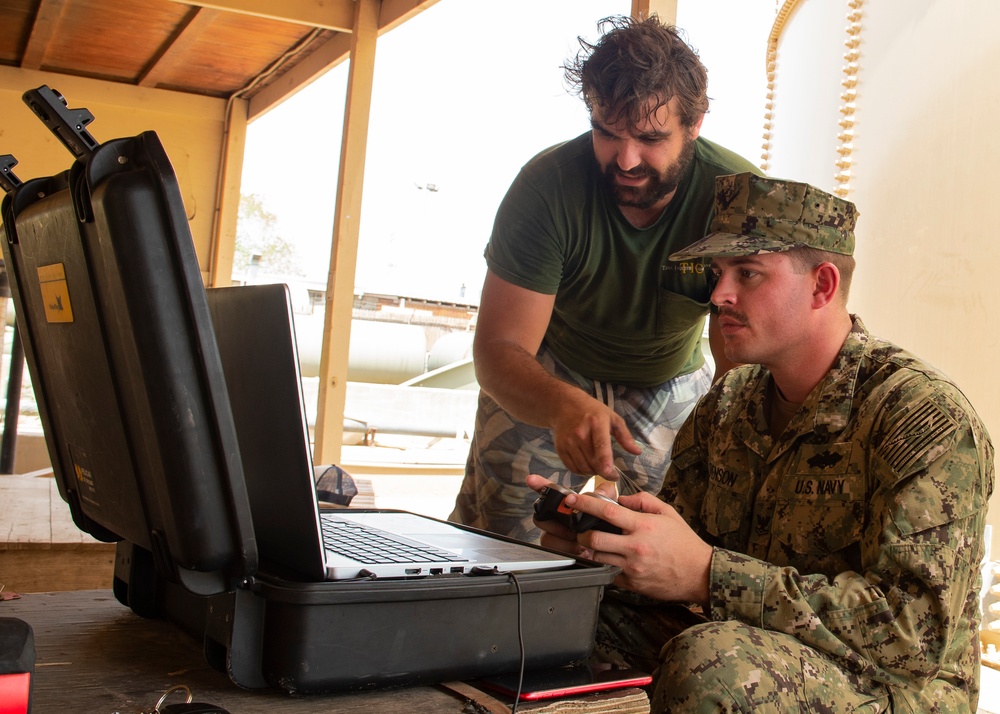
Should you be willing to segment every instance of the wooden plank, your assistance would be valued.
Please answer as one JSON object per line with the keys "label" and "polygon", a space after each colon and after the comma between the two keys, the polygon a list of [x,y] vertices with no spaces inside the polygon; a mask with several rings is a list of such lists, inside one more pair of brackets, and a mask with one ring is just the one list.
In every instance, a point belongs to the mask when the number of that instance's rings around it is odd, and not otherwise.
{"label": "wooden plank", "polygon": [[54,544],[99,545],[90,535],[78,529],[72,520],[68,504],[60,497],[54,477],[49,476],[5,475],[0,477],[0,533],[3,537],[0,543],[0,550],[47,547]]}
{"label": "wooden plank", "polygon": [[69,506],[62,498],[59,492],[57,482],[51,477],[46,479],[48,487],[48,504],[49,542],[55,544],[69,544],[74,543],[84,545],[96,545],[99,543],[87,533],[79,529],[73,521]]}
{"label": "wooden plank", "polygon": [[43,541],[48,543],[49,497],[48,485],[43,480],[11,475],[0,476],[0,529],[2,529],[4,542],[22,543]]}
{"label": "wooden plank", "polygon": [[115,554],[114,544],[102,544],[101,548],[85,548],[12,549],[0,551],[0,583],[5,594],[17,594],[101,589],[110,587],[113,581]]}
{"label": "wooden plank", "polygon": [[110,586],[113,575],[115,548],[113,544],[99,542],[76,527],[72,520],[68,506],[61,498],[54,478],[49,475],[0,475],[0,532],[3,536],[0,546],[0,580],[5,592],[21,593],[106,588]]}

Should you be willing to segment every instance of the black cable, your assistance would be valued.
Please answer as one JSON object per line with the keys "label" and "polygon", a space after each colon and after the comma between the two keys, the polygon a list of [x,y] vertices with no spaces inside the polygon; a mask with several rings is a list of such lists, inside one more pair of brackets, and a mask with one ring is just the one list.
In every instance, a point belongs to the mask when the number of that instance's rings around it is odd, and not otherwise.
{"label": "black cable", "polygon": [[519,666],[518,685],[511,710],[511,714],[517,714],[518,705],[522,689],[525,669],[525,647],[523,638],[522,619],[522,592],[518,581],[513,572],[507,572],[507,574],[515,586],[517,593],[517,625],[519,649]]}
{"label": "black cable", "polygon": [[496,566],[489,568],[485,566],[475,566],[469,570],[469,575],[478,576],[503,575],[508,576],[515,587],[517,594],[517,624],[519,655],[519,666],[518,683],[510,714],[517,714],[524,679],[526,655],[523,633],[522,601],[523,597],[519,582],[512,571],[502,571]]}

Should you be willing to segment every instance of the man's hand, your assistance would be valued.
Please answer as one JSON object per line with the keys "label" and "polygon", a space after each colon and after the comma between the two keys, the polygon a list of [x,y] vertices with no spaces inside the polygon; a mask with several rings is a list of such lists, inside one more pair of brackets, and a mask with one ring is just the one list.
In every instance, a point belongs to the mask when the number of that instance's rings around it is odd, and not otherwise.
{"label": "man's hand", "polygon": [[[621,496],[617,504],[583,494],[573,494],[566,497],[567,506],[603,519],[622,529],[621,535],[598,531],[576,532],[552,521],[535,522],[544,531],[541,541],[543,546],[599,562],[620,567],[622,571],[615,581],[616,585],[661,600],[707,603],[709,574],[713,548],[697,536],[673,508],[650,494],[643,492],[638,494]],[[538,475],[528,475],[526,484],[537,492],[551,483]],[[614,496],[611,484],[603,484],[601,488],[606,495]]]}
{"label": "man's hand", "polygon": [[[592,559],[593,553],[578,541],[578,533],[557,520],[552,519],[533,522],[543,531],[540,541],[541,546],[586,559]],[[541,492],[544,488],[554,485],[551,481],[535,474],[529,474],[526,478],[527,485],[537,492]],[[610,483],[603,483],[596,490],[611,498],[616,497],[614,485]],[[575,503],[580,496],[576,493],[567,496],[564,502],[568,506]]]}
{"label": "man's hand", "polygon": [[581,475],[598,475],[613,480],[617,479],[611,446],[612,437],[629,453],[640,454],[642,449],[632,438],[623,419],[609,407],[577,387],[552,375],[539,364],[536,358],[551,317],[556,296],[534,292],[509,283],[488,270],[483,288],[474,344],[476,377],[481,388],[518,420],[553,430],[555,450],[568,470]]}
{"label": "man's hand", "polygon": [[642,450],[629,431],[623,418],[606,405],[581,391],[577,392],[555,416],[551,425],[555,448],[564,465],[572,472],[583,475],[598,475],[614,482],[619,478],[614,466],[614,456],[612,448],[612,438],[630,453],[638,455]]}

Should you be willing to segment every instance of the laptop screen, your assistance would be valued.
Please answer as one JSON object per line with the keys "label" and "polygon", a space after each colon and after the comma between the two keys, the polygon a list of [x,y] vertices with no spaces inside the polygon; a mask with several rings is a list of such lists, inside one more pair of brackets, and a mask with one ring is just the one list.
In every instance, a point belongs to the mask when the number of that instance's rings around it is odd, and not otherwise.
{"label": "laptop screen", "polygon": [[238,437],[260,560],[289,568],[310,579],[322,580],[324,573],[308,428],[305,413],[290,296],[284,284],[272,284],[210,289],[208,299]]}

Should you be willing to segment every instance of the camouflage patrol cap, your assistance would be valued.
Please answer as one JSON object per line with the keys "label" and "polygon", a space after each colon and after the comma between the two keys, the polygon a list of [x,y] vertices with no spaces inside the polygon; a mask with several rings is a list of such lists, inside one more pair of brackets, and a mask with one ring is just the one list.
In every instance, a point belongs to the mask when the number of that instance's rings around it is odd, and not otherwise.
{"label": "camouflage patrol cap", "polygon": [[804,183],[758,176],[750,172],[716,177],[715,215],[708,235],[669,257],[674,261],[706,256],[738,256],[769,252],[780,252],[803,246],[845,255],[852,255],[855,243],[853,231],[858,213],[854,204]]}

